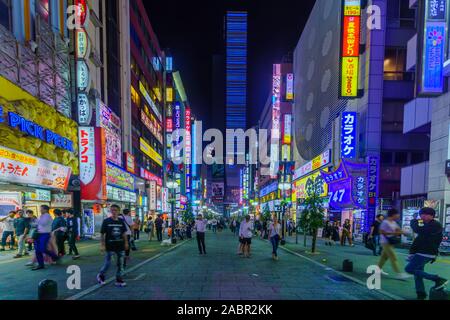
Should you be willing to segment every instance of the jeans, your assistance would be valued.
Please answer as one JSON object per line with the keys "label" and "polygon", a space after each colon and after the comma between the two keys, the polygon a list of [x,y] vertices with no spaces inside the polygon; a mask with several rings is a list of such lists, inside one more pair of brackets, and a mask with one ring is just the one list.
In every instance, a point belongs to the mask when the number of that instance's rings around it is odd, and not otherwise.
{"label": "jeans", "polygon": [[8,238],[9,236],[10,238],[10,245],[11,249],[13,247],[15,242],[14,239],[14,232],[12,231],[4,231],[2,237],[2,239],[1,244],[3,248],[6,246],[6,242]]}
{"label": "jeans", "polygon": [[73,232],[69,232],[68,242],[69,248],[69,254],[73,254],[72,253],[77,256],[79,255],[78,248],[77,250],[76,243],[76,234]]}
{"label": "jeans", "polygon": [[280,237],[278,234],[270,238],[270,241],[272,245],[273,251],[272,253],[276,256],[277,256],[277,250],[279,245]]}
{"label": "jeans", "polygon": [[103,266],[100,271],[100,274],[104,276],[108,270],[111,264],[111,259],[114,253],[116,256],[117,264],[116,279],[122,279],[123,276],[124,264],[125,251],[106,251],[105,259],[104,262]]}
{"label": "jeans", "polygon": [[410,274],[414,275],[415,281],[416,292],[419,294],[425,294],[425,288],[423,279],[432,280],[430,281],[435,281],[439,280],[440,276],[426,273],[424,270],[425,265],[434,259],[414,254],[405,268],[405,271]]}
{"label": "jeans", "polygon": [[[379,235],[373,235],[372,239],[373,245],[373,253],[374,255],[381,254],[380,237]],[[377,249],[378,247],[378,251]]]}
{"label": "jeans", "polygon": [[205,233],[203,232],[198,232],[196,233],[197,237],[197,241],[199,252],[200,254],[204,254],[206,253],[205,242]]}
{"label": "jeans", "polygon": [[25,252],[25,234],[21,234],[23,235],[18,236],[18,250],[17,254],[19,255],[23,255]]}
{"label": "jeans", "polygon": [[44,253],[51,257],[53,260],[57,260],[58,256],[56,255],[52,252],[47,249],[47,246],[50,239],[50,233],[40,233],[37,238],[35,244],[35,248],[36,258],[40,267],[44,267],[44,259],[43,255]]}
{"label": "jeans", "polygon": [[161,242],[162,240],[162,228],[158,228],[157,226],[156,230],[157,238],[158,242]]}

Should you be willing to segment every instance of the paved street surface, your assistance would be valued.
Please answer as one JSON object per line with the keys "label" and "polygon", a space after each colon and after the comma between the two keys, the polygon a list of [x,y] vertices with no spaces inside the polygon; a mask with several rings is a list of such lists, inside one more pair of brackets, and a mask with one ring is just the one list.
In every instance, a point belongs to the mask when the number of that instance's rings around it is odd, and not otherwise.
{"label": "paved street surface", "polygon": [[[79,249],[81,256],[79,260],[74,261],[69,257],[65,257],[58,265],[50,266],[43,270],[35,271],[30,271],[31,267],[24,266],[30,258],[12,259],[13,253],[8,251],[0,253],[0,300],[26,300],[37,299],[38,283],[44,279],[50,279],[56,281],[58,285],[59,298],[64,299],[90,287],[97,283],[95,277],[103,262],[103,257],[100,253],[98,240],[82,241],[77,245]],[[130,263],[130,268],[166,250],[168,247],[163,247],[155,241],[149,242],[144,239],[136,243],[139,249],[138,251],[132,253],[132,259]],[[81,290],[71,290],[67,289],[66,281],[69,275],[66,272],[68,266],[75,265],[80,266],[81,272]],[[114,263],[111,268],[110,276],[114,275]]]}
{"label": "paved street surface", "polygon": [[195,239],[164,255],[146,264],[126,277],[128,284],[127,288],[116,288],[113,284],[109,284],[83,297],[83,299],[96,300],[131,299],[137,300],[158,299],[205,299],[297,299],[369,300],[389,298],[377,292],[369,290],[365,287],[349,280],[332,271],[319,267],[315,264],[291,254],[280,251],[280,261],[271,261],[271,246],[266,242],[259,240],[254,240],[252,257],[248,259],[236,255],[238,240],[226,229],[224,232],[216,234],[208,233],[206,239],[207,256],[198,255]]}
{"label": "paved street surface", "polygon": [[[372,252],[363,246],[358,244],[354,247],[336,245],[331,247],[324,245],[323,239],[318,239],[317,244],[317,250],[318,254],[314,255],[308,253],[311,249],[311,237],[307,238],[307,247],[303,247],[303,236],[298,236],[298,244],[295,244],[295,235],[287,238],[286,248],[302,255],[319,263],[337,270],[342,270],[342,263],[344,259],[349,259],[353,261],[354,271],[348,275],[361,281],[366,282],[368,276],[366,272],[368,266],[377,264],[380,258],[373,256]],[[404,299],[416,299],[415,287],[413,277],[404,282],[393,278],[394,273],[389,260],[383,269],[391,275],[387,276],[382,276],[381,289]],[[426,272],[438,274],[442,277],[450,279],[450,258],[446,257],[440,256],[434,264],[428,264],[426,267]],[[406,260],[408,253],[408,249],[396,249],[402,270],[407,264]],[[426,289],[427,293],[434,283],[425,280]]]}

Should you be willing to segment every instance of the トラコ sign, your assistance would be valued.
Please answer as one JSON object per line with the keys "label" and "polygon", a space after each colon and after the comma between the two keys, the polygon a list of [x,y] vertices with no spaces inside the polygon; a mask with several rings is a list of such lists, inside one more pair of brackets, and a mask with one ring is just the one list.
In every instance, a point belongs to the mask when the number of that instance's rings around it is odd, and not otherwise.
{"label": "\u30c8\u30e9\u30b3 sign", "polygon": [[67,189],[68,184],[71,174],[71,168],[52,162],[4,147],[0,147],[0,180],[15,183],[30,184],[55,189],[59,189],[63,190]]}

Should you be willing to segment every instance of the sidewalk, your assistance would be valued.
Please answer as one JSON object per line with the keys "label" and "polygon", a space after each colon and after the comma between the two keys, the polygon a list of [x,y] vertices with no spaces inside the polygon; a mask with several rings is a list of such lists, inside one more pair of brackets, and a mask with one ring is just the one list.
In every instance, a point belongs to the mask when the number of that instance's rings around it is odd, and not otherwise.
{"label": "sidewalk", "polygon": [[[353,261],[353,272],[347,274],[365,283],[369,275],[366,273],[367,267],[378,263],[379,257],[373,256],[372,252],[360,244],[356,244],[354,247],[346,246],[342,247],[339,245],[331,246],[325,246],[324,241],[320,238],[317,239],[317,245],[316,250],[318,254],[311,254],[311,237],[307,237],[307,247],[303,247],[303,235],[298,235],[298,244],[295,244],[295,235],[286,238],[286,248],[324,265],[342,272],[342,262],[346,259]],[[415,287],[413,278],[403,281],[397,280],[392,277],[394,274],[390,262],[387,262],[383,269],[391,275],[387,276],[382,276],[381,289],[404,299],[416,299]],[[450,257],[439,257],[433,265],[428,264],[425,270],[430,273],[435,273],[447,279],[450,279]],[[396,249],[401,269],[405,267],[408,254],[408,249]],[[427,291],[435,284],[425,279],[425,283]]]}
{"label": "sidewalk", "polygon": [[[99,252],[100,244],[99,240],[84,240],[77,243],[81,258],[77,260],[73,260],[67,256],[62,259],[57,265],[49,266],[44,270],[32,271],[24,265],[30,261],[30,256],[17,259],[11,258],[15,253],[7,251],[0,253],[0,300],[33,300],[37,299],[38,283],[44,279],[50,279],[56,281],[58,285],[58,298],[63,299],[74,295],[87,288],[97,284],[96,276],[103,262],[104,256]],[[168,250],[172,247],[162,246],[155,239],[151,242],[144,240],[145,235],[136,244],[138,251],[131,251],[131,260],[129,264],[128,269],[133,267],[146,260]],[[68,290],[66,283],[67,279],[70,275],[66,272],[69,265],[76,265],[80,267],[81,271],[81,290]],[[108,277],[114,276],[115,270],[115,263],[112,263],[111,267],[108,273]]]}

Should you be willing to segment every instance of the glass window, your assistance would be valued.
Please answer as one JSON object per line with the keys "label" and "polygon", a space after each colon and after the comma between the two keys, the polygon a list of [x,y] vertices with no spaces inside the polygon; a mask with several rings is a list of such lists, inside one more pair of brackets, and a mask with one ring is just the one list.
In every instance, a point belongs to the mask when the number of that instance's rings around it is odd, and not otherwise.
{"label": "glass window", "polygon": [[406,152],[396,152],[395,155],[395,163],[401,165],[407,164],[408,158],[408,153]]}
{"label": "glass window", "polygon": [[0,0],[0,24],[9,30],[12,30],[12,24],[11,13],[12,15],[11,8],[11,0]]}
{"label": "glass window", "polygon": [[406,67],[406,57],[407,51],[403,48],[386,48],[385,54],[384,67],[384,80],[392,81],[393,80],[412,80],[412,73],[405,73]]}

